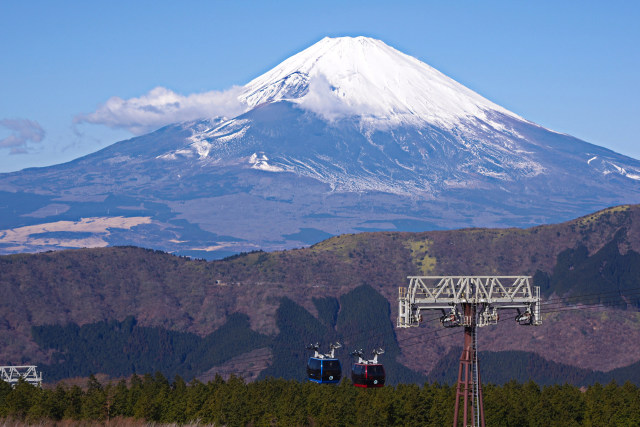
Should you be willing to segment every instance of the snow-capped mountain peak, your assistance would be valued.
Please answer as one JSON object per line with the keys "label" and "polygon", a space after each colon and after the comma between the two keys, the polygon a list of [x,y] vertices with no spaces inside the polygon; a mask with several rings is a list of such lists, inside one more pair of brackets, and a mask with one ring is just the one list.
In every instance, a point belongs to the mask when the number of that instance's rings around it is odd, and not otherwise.
{"label": "snow-capped mountain peak", "polygon": [[[546,129],[527,121],[491,102],[424,63],[389,46],[381,41],[364,37],[325,38],[287,60],[245,85],[239,99],[246,104],[246,112],[232,119],[194,128],[187,147],[179,147],[157,157],[164,160],[195,159],[202,165],[239,166],[254,170],[291,173],[327,184],[333,192],[375,191],[405,196],[421,194],[433,197],[451,189],[492,187],[496,183],[517,185],[525,180],[554,175],[576,160],[587,169],[584,173],[635,180],[640,176],[640,170],[635,164],[613,158],[606,153],[593,157],[600,151],[574,141],[557,147],[557,151],[550,155]],[[551,139],[571,140],[566,135]],[[308,115],[306,109],[318,113]],[[350,120],[335,121],[346,117]]]}
{"label": "snow-capped mountain peak", "polygon": [[520,119],[517,115],[495,104],[424,63],[389,46],[380,40],[364,37],[347,37],[331,38],[327,37],[299,53],[289,58],[268,72],[248,83],[239,99],[251,108],[264,103],[282,100],[289,100],[330,120],[346,116],[357,116],[375,122],[390,124],[418,124],[427,123],[451,128],[462,121],[471,118],[480,118],[488,121],[487,111],[496,111],[511,117]]}
{"label": "snow-capped mountain peak", "polygon": [[[617,204],[640,202],[640,162],[564,134],[553,132],[516,116],[423,63],[373,38],[326,38],[289,59],[232,94],[245,104],[243,113],[227,118],[212,118],[172,124],[149,134],[118,143],[68,163],[0,175],[0,209],[0,244],[0,253],[112,244],[133,244],[197,254],[219,251],[217,257],[244,250],[293,248],[333,235],[376,230],[416,231],[451,227],[522,226],[563,220]],[[88,229],[78,215],[91,219]]]}

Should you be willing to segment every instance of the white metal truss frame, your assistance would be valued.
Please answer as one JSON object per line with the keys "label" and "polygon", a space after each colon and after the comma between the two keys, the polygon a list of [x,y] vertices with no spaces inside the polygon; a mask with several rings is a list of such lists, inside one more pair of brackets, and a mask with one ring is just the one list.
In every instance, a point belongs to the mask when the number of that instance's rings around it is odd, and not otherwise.
{"label": "white metal truss frame", "polygon": [[335,358],[335,350],[341,348],[342,346],[339,342],[335,342],[330,344],[330,352],[325,354],[320,353],[319,350],[319,343],[307,345],[307,349],[312,350],[314,350],[314,358],[324,359],[327,358]]}
{"label": "white metal truss frame", "polygon": [[14,386],[18,381],[21,377],[24,381],[33,385],[40,386],[42,382],[42,372],[37,372],[37,366],[33,365],[29,366],[0,366],[0,379]]}
{"label": "white metal truss frame", "polygon": [[363,359],[363,354],[362,350],[355,351],[350,354],[358,357],[358,364],[378,364],[378,356],[385,353],[384,349],[380,348],[372,350],[372,354],[374,355],[373,359],[367,360],[368,359]]}
{"label": "white metal truss frame", "polygon": [[533,318],[531,324],[536,325],[541,324],[540,309],[540,289],[531,285],[531,276],[409,276],[409,287],[399,287],[399,309],[397,327],[404,327],[418,326],[420,321],[420,311],[425,310],[446,310],[461,304],[483,305],[487,311],[501,309],[522,309],[531,313]]}

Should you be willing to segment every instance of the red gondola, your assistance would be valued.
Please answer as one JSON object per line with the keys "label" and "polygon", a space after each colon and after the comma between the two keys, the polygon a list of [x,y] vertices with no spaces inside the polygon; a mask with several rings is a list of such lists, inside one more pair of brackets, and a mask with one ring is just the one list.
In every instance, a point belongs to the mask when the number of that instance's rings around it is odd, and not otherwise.
{"label": "red gondola", "polygon": [[383,349],[378,349],[373,351],[374,357],[372,360],[364,360],[362,357],[362,350],[352,352],[351,354],[358,357],[358,361],[352,365],[352,372],[351,376],[353,385],[357,387],[368,388],[372,388],[383,387],[385,382],[386,376],[384,366],[377,361],[378,355],[385,353]]}

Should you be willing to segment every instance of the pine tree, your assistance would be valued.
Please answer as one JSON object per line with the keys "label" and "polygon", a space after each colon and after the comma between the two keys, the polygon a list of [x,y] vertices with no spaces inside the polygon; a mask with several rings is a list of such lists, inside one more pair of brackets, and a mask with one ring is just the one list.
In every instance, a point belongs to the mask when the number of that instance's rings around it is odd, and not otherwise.
{"label": "pine tree", "polygon": [[130,411],[129,400],[129,390],[126,383],[126,380],[122,379],[117,384],[114,388],[112,394],[110,394],[110,399],[109,418],[120,417],[130,417],[134,414]]}
{"label": "pine tree", "polygon": [[36,401],[36,395],[38,391],[36,387],[26,382],[20,377],[12,391],[6,396],[7,414],[8,416],[15,417],[19,419],[24,419],[29,411]]}
{"label": "pine tree", "polygon": [[82,404],[82,419],[102,421],[107,418],[107,398],[103,387],[93,374],[89,378],[87,384],[87,389]]}
{"label": "pine tree", "polygon": [[75,385],[67,390],[66,397],[66,405],[64,413],[64,418],[76,420],[80,419],[82,415],[82,405],[84,394],[81,388]]}

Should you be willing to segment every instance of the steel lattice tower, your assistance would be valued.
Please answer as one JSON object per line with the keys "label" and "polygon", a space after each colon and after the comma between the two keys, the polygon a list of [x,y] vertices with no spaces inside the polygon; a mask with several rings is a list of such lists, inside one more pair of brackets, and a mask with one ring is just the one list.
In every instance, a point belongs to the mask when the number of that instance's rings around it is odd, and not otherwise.
{"label": "steel lattice tower", "polygon": [[472,426],[485,427],[482,391],[477,352],[477,328],[497,323],[500,309],[517,309],[516,323],[523,325],[541,325],[539,288],[530,286],[530,276],[409,276],[409,288],[399,288],[399,309],[397,327],[419,326],[422,319],[421,310],[442,310],[441,324],[446,327],[464,327],[464,345],[460,361],[454,411],[454,427],[458,427],[460,406],[462,400],[462,423],[463,427]]}

